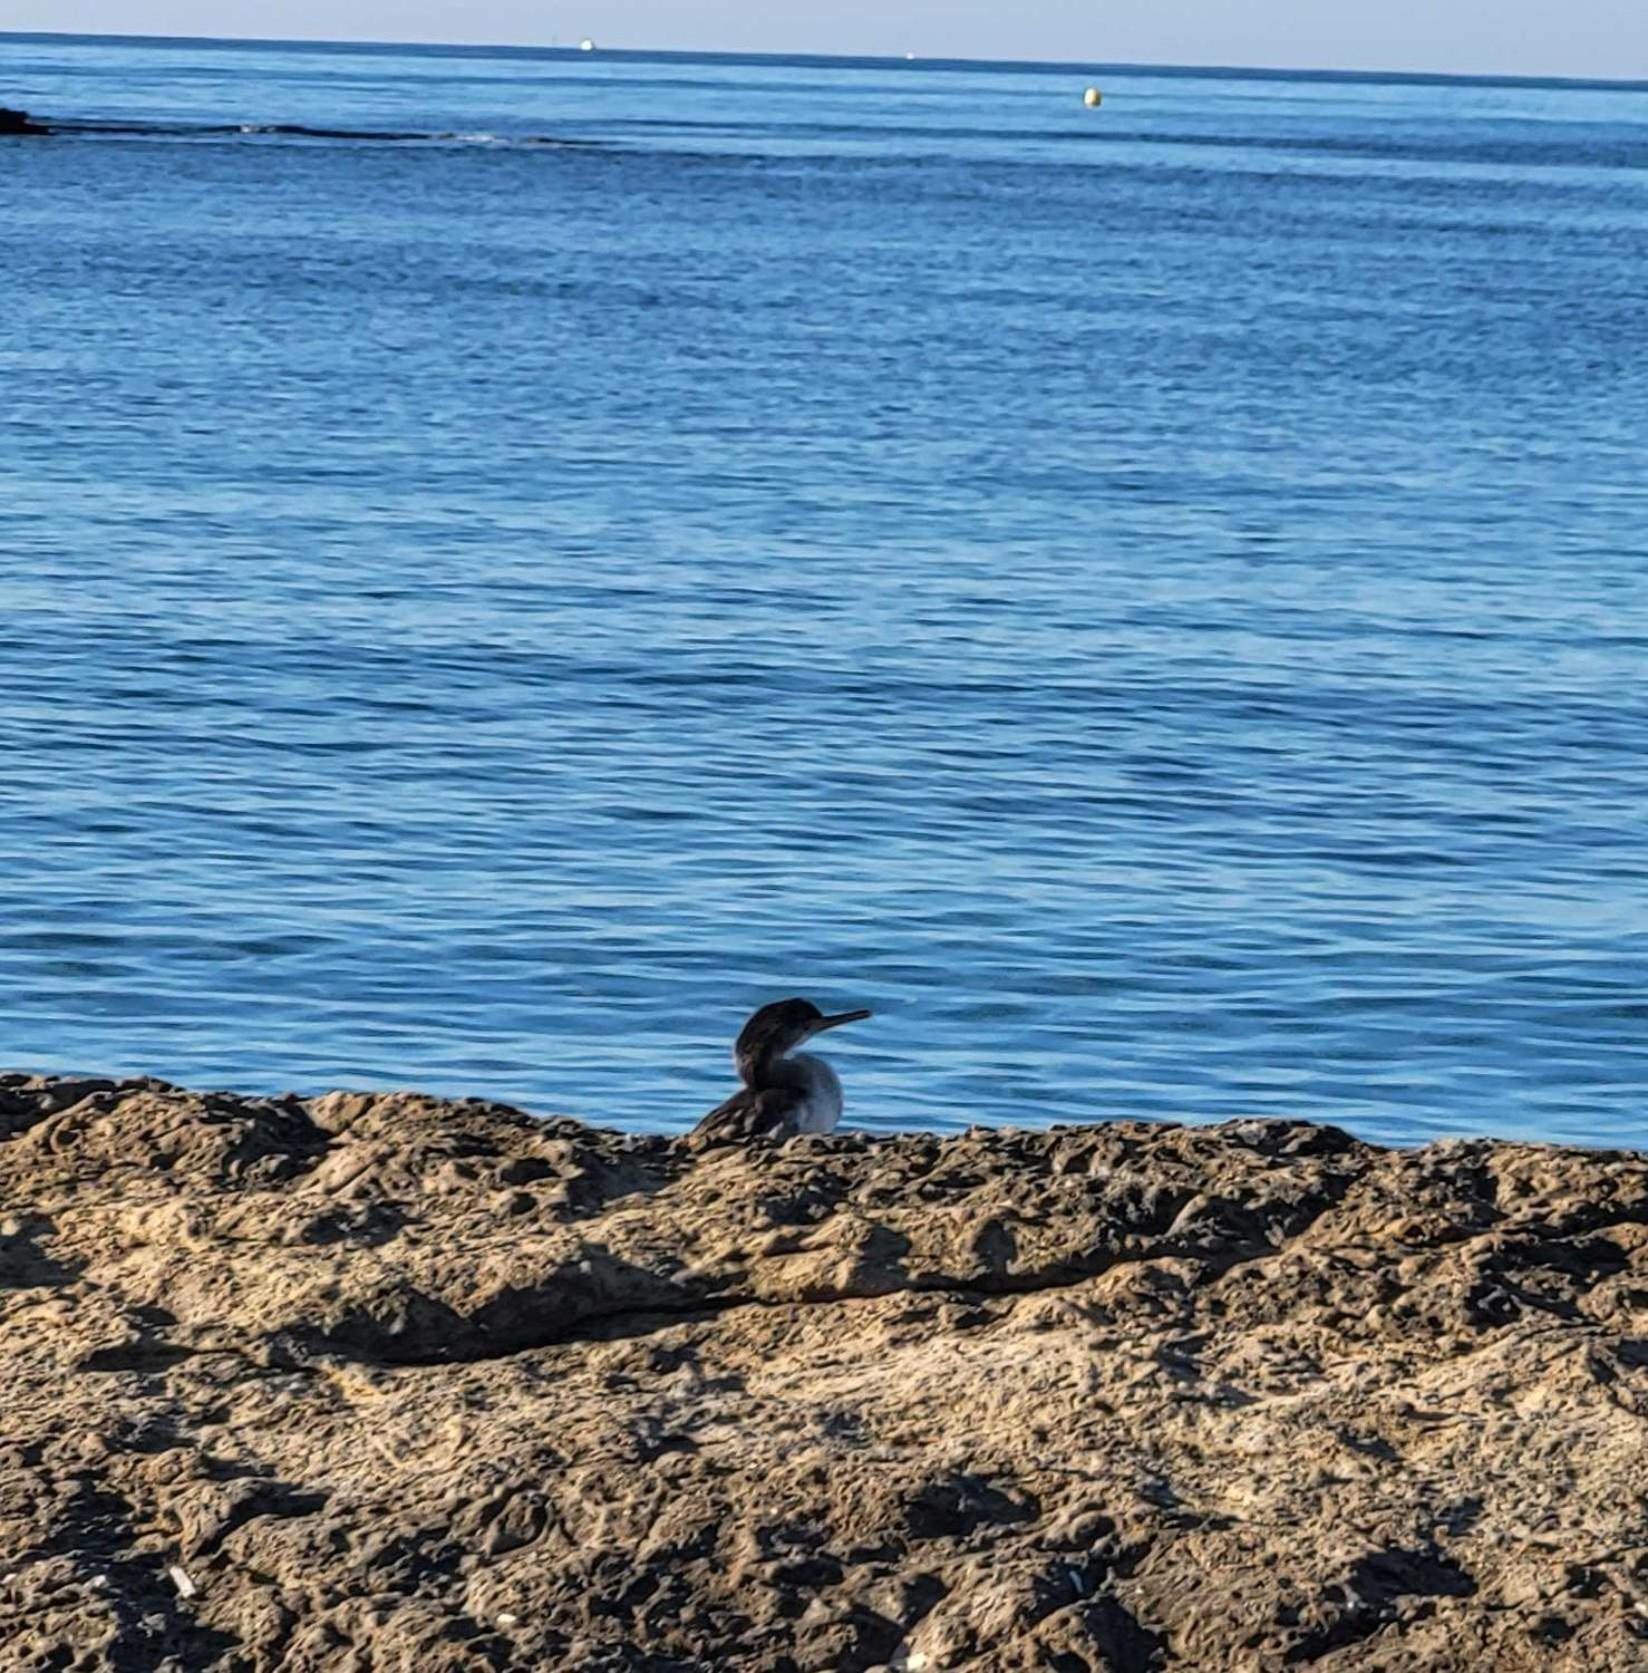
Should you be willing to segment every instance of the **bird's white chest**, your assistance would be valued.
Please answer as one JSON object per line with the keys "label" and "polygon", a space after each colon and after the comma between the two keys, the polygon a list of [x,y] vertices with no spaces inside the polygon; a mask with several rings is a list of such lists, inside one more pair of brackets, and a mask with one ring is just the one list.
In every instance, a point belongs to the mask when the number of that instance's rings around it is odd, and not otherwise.
{"label": "bird's white chest", "polygon": [[802,1104],[795,1117],[796,1131],[803,1133],[825,1134],[834,1130],[843,1114],[843,1096],[841,1084],[832,1068],[821,1059],[800,1053],[784,1060],[787,1081],[801,1094]]}

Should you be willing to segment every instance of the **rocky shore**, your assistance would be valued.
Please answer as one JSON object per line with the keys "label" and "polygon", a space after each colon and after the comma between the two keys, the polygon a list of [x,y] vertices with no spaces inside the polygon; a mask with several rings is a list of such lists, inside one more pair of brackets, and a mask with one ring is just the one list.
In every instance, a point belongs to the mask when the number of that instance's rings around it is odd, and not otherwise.
{"label": "rocky shore", "polygon": [[1204,1130],[1124,1124],[1049,1132],[797,1140],[778,1148],[710,1149],[408,1094],[274,1100],[180,1091],[154,1082],[0,1080],[0,1670],[858,1670],[1641,1669],[1648,1665],[1648,1159],[1484,1142],[1385,1152],[1329,1128],[1249,1122]]}

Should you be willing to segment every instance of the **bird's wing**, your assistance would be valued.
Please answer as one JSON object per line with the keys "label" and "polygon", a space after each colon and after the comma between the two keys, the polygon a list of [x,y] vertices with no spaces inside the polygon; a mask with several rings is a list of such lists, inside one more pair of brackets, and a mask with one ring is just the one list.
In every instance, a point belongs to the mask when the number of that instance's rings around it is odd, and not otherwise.
{"label": "bird's wing", "polygon": [[775,1087],[758,1091],[745,1088],[703,1118],[694,1129],[694,1135],[732,1142],[789,1136],[797,1130],[795,1123],[804,1105],[804,1095],[798,1089]]}

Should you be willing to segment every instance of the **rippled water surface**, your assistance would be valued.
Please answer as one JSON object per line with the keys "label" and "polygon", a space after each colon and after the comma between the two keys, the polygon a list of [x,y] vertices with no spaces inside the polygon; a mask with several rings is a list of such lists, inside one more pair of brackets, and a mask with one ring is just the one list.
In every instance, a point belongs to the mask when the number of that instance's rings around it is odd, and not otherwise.
{"label": "rippled water surface", "polygon": [[[138,1071],[247,1089],[409,1083],[638,1126],[680,1127],[727,1091],[726,1044],[752,1003],[794,991],[879,1015],[834,1041],[853,1120],[881,1127],[1141,1116],[1310,1115],[1401,1141],[1465,1131],[1648,1145],[1648,91],[1621,88],[470,52],[222,48],[0,37],[0,101],[89,126],[0,144],[6,252],[0,320],[0,1065]],[[250,131],[277,126],[450,136],[385,142]]]}

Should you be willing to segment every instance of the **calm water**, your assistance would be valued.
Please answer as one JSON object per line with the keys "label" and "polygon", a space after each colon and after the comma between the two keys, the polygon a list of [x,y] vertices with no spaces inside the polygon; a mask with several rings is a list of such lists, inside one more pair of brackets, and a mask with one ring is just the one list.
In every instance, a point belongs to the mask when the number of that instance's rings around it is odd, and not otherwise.
{"label": "calm water", "polygon": [[[224,48],[0,37],[0,102],[111,128],[0,143],[6,254],[0,322],[0,1065],[135,1071],[250,1089],[408,1083],[637,1126],[681,1127],[727,1091],[726,1046],[748,1006],[791,991],[880,1013],[834,1047],[854,1121],[882,1127],[1142,1116],[1305,1115],[1402,1141],[1468,1131],[1648,1145],[1648,89],[478,52]],[[236,131],[244,123],[455,135],[382,143]]]}

